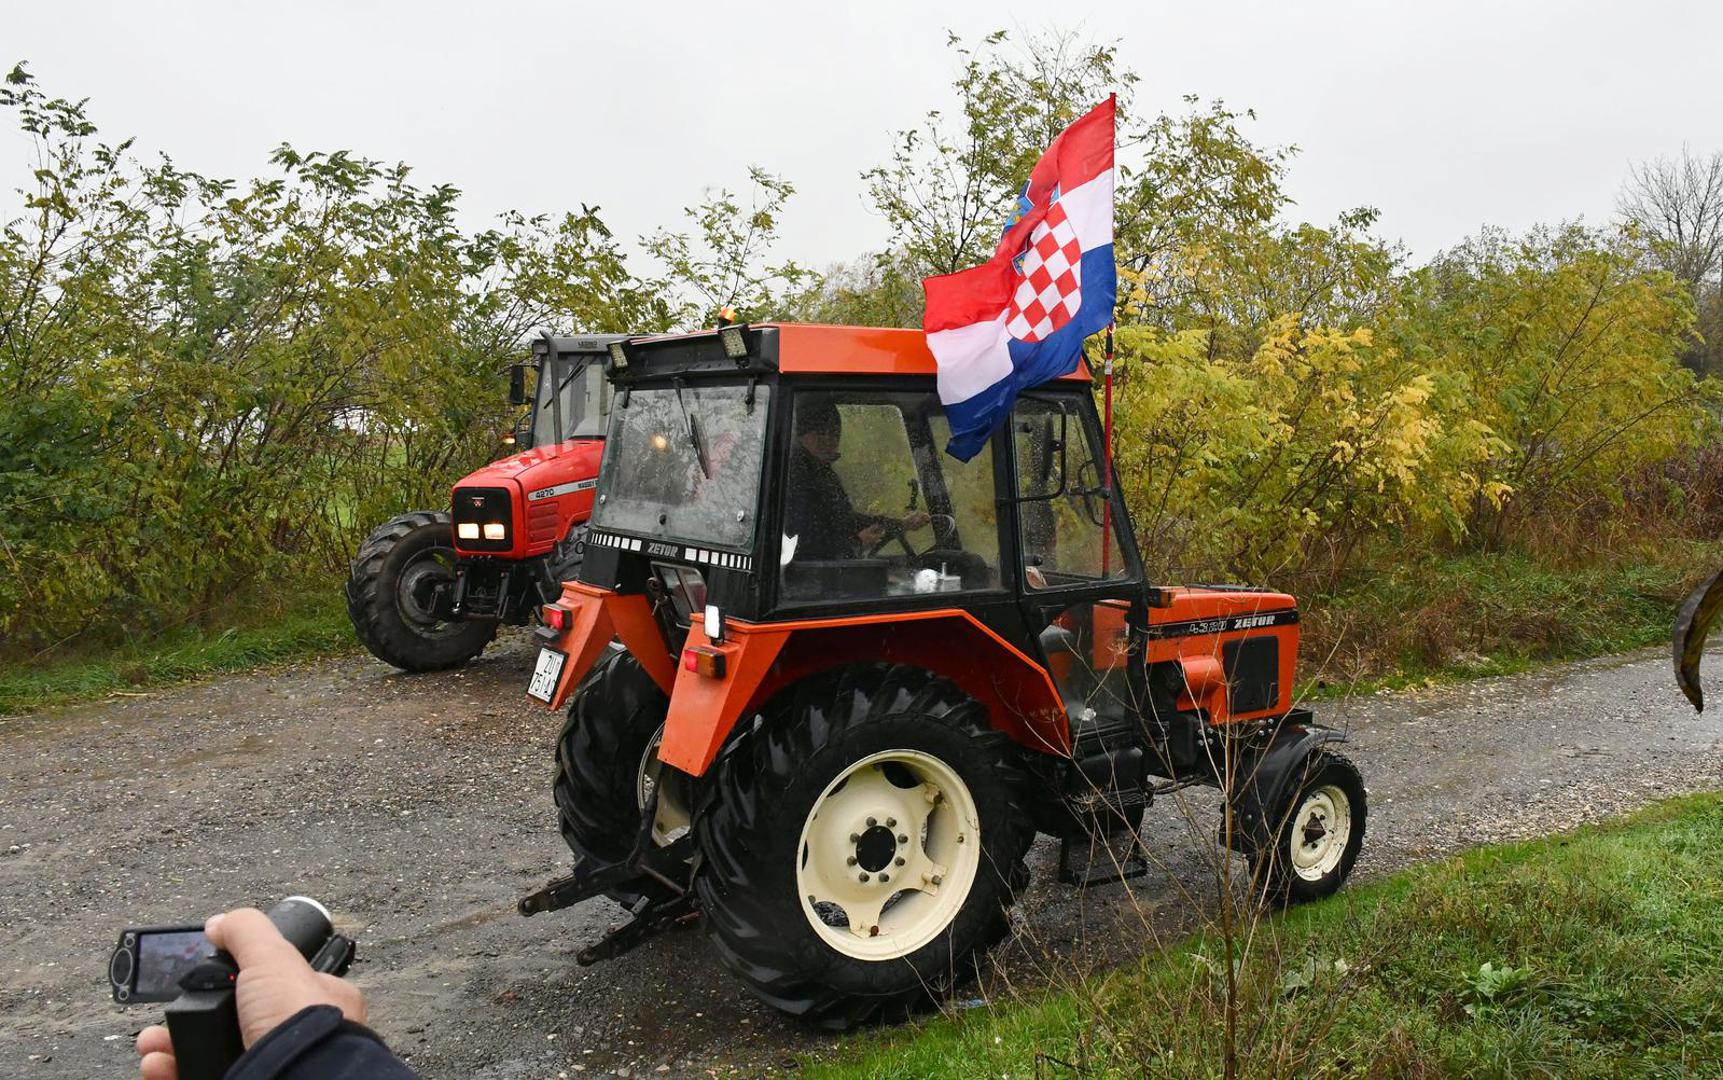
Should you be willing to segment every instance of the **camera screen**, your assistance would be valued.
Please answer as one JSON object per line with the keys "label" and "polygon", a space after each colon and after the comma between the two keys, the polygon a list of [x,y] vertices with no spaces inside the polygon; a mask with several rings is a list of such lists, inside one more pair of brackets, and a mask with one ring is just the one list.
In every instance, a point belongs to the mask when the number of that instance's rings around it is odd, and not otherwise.
{"label": "camera screen", "polygon": [[215,948],[200,930],[141,934],[138,939],[138,958],[134,993],[140,997],[177,996],[179,981],[200,962],[215,955]]}

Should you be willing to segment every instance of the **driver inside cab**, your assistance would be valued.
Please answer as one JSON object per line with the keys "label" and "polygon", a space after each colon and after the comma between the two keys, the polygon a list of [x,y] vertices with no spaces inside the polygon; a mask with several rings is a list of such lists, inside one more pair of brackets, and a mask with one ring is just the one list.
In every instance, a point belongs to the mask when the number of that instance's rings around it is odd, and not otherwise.
{"label": "driver inside cab", "polygon": [[853,560],[869,554],[888,538],[925,527],[931,519],[927,513],[918,510],[902,518],[858,513],[832,464],[841,457],[842,419],[837,406],[830,399],[805,403],[797,408],[794,423],[794,445],[790,454],[789,481],[794,496],[786,508],[785,535],[796,538],[795,558],[799,560]]}

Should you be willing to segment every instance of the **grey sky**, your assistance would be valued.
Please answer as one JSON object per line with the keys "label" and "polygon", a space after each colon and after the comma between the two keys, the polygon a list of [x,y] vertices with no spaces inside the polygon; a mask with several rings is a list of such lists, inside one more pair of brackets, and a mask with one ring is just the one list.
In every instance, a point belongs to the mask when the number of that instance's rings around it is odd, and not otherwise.
{"label": "grey sky", "polygon": [[[1289,180],[1297,218],[1324,221],[1350,205],[1380,207],[1382,231],[1424,258],[1487,223],[1515,227],[1573,217],[1606,218],[1631,161],[1655,155],[1723,148],[1723,100],[1707,49],[1723,37],[1723,5],[1662,3],[995,3],[738,4],[636,3],[168,3],[0,1],[0,63],[25,58],[47,91],[88,98],[105,136],[137,135],[143,151],[168,150],[184,168],[242,178],[266,172],[268,150],[285,140],[303,149],[343,148],[414,166],[420,183],[451,182],[462,189],[469,223],[511,206],[534,213],[594,203],[623,238],[669,223],[710,184],[742,185],[749,162],[788,176],[800,189],[784,224],[784,253],[819,267],[883,243],[884,226],[864,204],[858,172],[889,154],[890,133],[947,101],[954,60],[944,46],[945,28],[972,38],[992,28],[1076,27],[1090,38],[1119,40],[1123,62],[1140,73],[1139,110],[1174,109],[1185,92],[1255,109],[1258,141],[1301,146]],[[5,187],[23,182],[20,142],[6,132]]]}

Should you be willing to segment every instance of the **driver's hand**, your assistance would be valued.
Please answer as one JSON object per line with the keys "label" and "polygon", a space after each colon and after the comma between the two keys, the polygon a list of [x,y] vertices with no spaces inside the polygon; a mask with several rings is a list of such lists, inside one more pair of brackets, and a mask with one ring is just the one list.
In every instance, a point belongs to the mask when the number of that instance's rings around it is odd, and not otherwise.
{"label": "driver's hand", "polygon": [[888,534],[885,525],[878,523],[872,523],[860,530],[857,537],[864,550],[870,550],[885,539]]}
{"label": "driver's hand", "polygon": [[910,514],[902,520],[901,525],[902,529],[907,532],[912,532],[923,528],[929,524],[932,516],[923,511],[917,511]]}
{"label": "driver's hand", "polygon": [[[316,972],[261,911],[246,907],[212,917],[205,925],[205,933],[213,944],[229,953],[241,970],[236,985],[236,1002],[243,1043],[248,1048],[271,1030],[308,1006],[329,1004],[337,1006],[348,1020],[363,1024],[368,1013],[361,993],[350,983],[333,975]],[[141,1080],[176,1080],[177,1069],[167,1028],[157,1025],[143,1029],[137,1037]]]}

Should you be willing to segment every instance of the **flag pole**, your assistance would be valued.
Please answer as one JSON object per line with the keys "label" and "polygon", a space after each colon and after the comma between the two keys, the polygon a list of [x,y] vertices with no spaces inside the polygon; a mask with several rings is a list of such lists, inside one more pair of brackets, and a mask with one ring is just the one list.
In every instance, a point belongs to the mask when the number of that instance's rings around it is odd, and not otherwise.
{"label": "flag pole", "polygon": [[1109,576],[1113,475],[1113,390],[1114,358],[1114,323],[1110,322],[1107,328],[1104,343],[1104,397],[1103,484],[1104,503],[1103,516],[1103,545],[1101,569],[1103,578]]}

